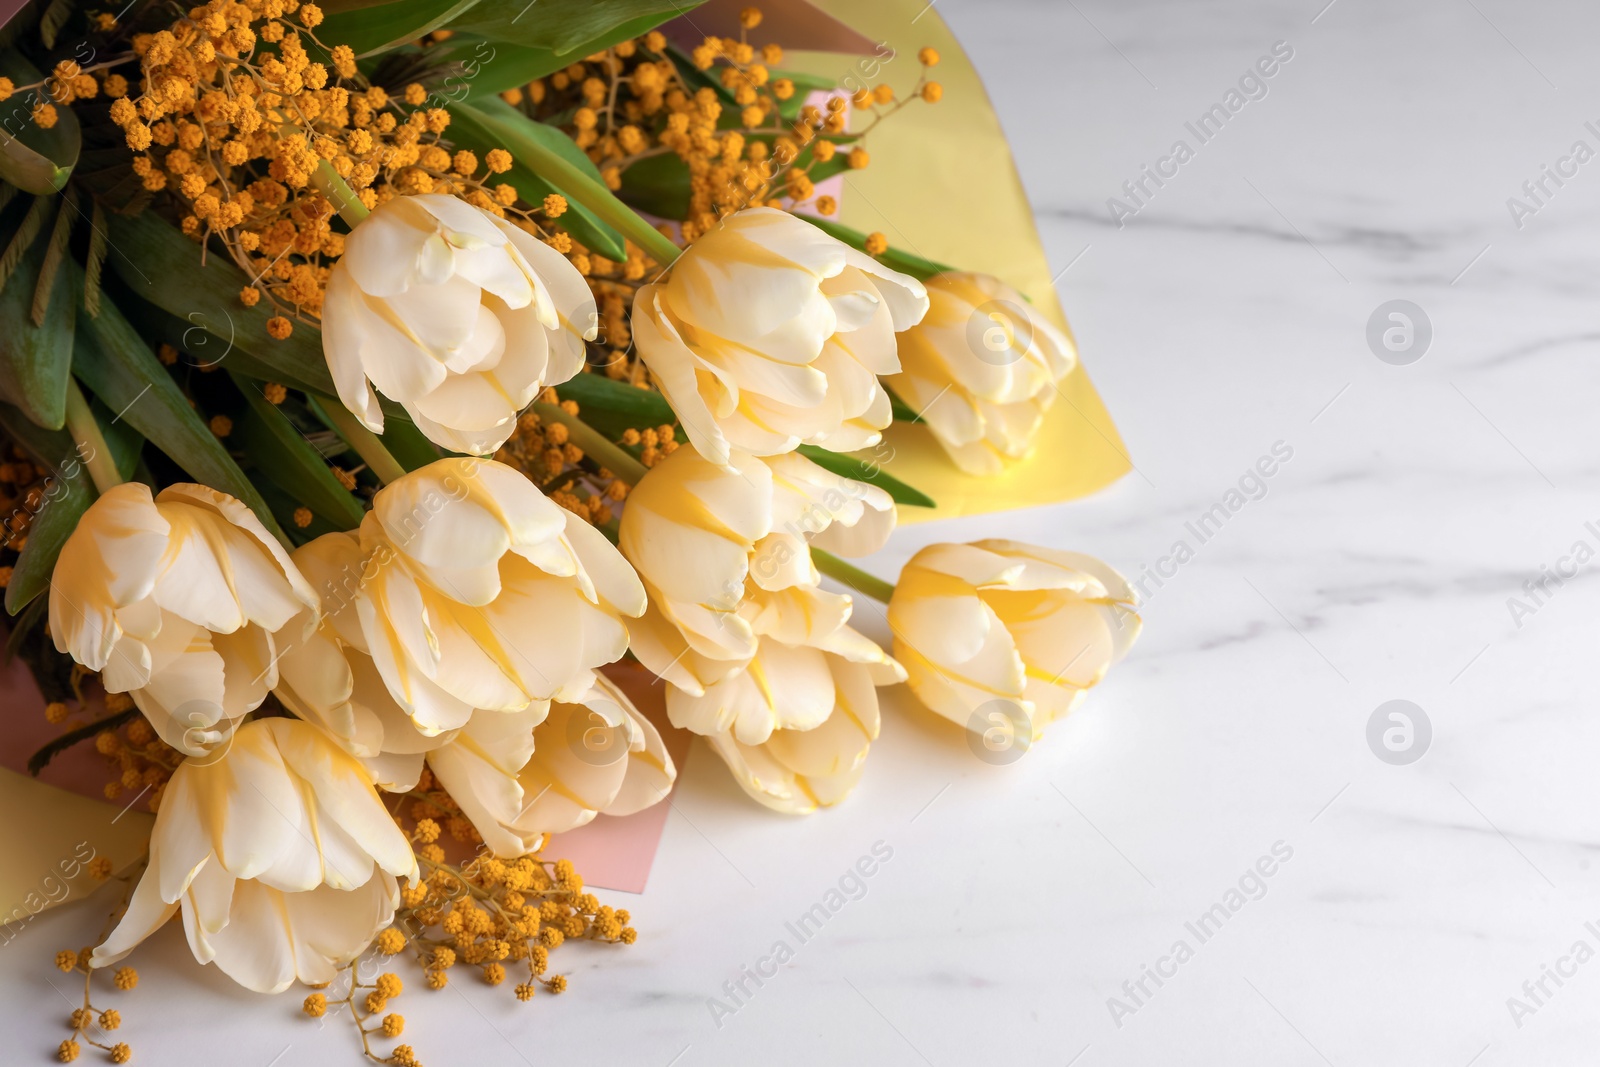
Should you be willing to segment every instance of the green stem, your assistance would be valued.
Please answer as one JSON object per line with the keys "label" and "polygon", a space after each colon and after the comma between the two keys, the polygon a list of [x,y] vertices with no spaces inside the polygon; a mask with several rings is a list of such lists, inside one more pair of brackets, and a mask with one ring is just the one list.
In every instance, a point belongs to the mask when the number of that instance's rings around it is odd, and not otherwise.
{"label": "green stem", "polygon": [[629,239],[662,268],[670,266],[682,250],[618,198],[602,184],[534,138],[522,137],[517,139],[517,153],[533,172],[554,186],[565,196],[581,204]]}
{"label": "green stem", "polygon": [[401,477],[407,472],[385,447],[380,438],[359,421],[341,402],[334,400],[327,403],[317,403],[320,411],[342,437],[366,463],[368,467],[383,484],[388,485]]}
{"label": "green stem", "polygon": [[894,585],[863,570],[832,554],[816,548],[811,548],[812,561],[819,571],[849,587],[854,591],[888,604],[894,592]]}
{"label": "green stem", "polygon": [[569,414],[557,405],[537,401],[530,409],[548,423],[559,423],[567,428],[570,441],[614,475],[630,485],[636,485],[649,472],[645,466],[599,432],[577,417]]}
{"label": "green stem", "polygon": [[102,494],[123,482],[117,470],[114,458],[100,428],[89,407],[75,379],[67,376],[66,424],[78,447],[80,458],[87,468],[98,492]]}
{"label": "green stem", "polygon": [[352,188],[333,168],[329,160],[321,160],[312,175],[312,184],[328,199],[340,216],[352,229],[372,214]]}

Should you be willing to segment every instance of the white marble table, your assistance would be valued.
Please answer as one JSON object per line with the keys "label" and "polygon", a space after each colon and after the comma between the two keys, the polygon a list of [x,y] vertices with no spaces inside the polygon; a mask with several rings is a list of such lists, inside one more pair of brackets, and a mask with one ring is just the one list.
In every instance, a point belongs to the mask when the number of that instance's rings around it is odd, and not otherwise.
{"label": "white marble table", "polygon": [[[946,0],[941,6],[987,78],[1036,208],[1084,354],[1139,469],[1093,499],[1015,516],[1014,536],[1094,552],[1137,577],[1186,539],[1197,550],[1149,600],[1145,638],[1088,705],[1018,765],[993,768],[973,758],[953,727],[892,712],[862,788],[844,809],[802,821],[769,817],[745,803],[707,749],[692,753],[647,894],[629,903],[645,936],[629,951],[562,950],[573,992],[526,1006],[470,980],[402,1003],[426,1064],[917,1063],[1557,1065],[1596,1060],[1600,888],[1595,673],[1600,559],[1531,599],[1523,584],[1600,546],[1600,355],[1600,162],[1562,163],[1578,139],[1600,150],[1595,6],[1482,0],[1239,3]],[[163,986],[124,1002],[137,1062],[355,1063],[352,1034],[297,1019],[295,997],[267,1006],[186,962],[180,931],[170,926],[145,959]],[[40,1062],[58,1038],[67,1003],[42,980],[50,951],[91,937],[100,915],[72,908],[46,917],[1,955],[0,1014],[10,1062]],[[1160,157],[1279,40],[1293,57],[1119,229],[1105,202]],[[1368,317],[1389,300],[1413,301],[1432,324],[1421,361],[1394,366],[1368,347]],[[1433,734],[1422,758],[1404,765],[1378,758],[1367,739],[1373,711],[1398,698],[1423,708]],[[893,852],[853,899],[803,944],[787,928],[880,841]],[[1280,441],[1293,455],[1203,545],[1186,529]],[[716,1020],[707,1004],[783,938],[797,953],[731,1016]],[[993,528],[982,521],[904,530],[882,562],[896,564],[919,544]],[[1521,189],[1547,165],[1577,172],[1534,204]],[[1510,196],[1539,209],[1513,219]]]}

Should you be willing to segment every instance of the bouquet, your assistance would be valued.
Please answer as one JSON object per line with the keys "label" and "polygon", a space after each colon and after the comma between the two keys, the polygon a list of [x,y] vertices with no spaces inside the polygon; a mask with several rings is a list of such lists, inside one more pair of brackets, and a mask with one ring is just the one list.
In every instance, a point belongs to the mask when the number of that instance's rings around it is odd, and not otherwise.
{"label": "bouquet", "polygon": [[[998,539],[922,548],[891,583],[846,561],[881,549],[903,512],[934,508],[941,486],[995,500],[1022,478],[1083,487],[1101,476],[1071,453],[1035,460],[1061,397],[1091,398],[1066,324],[998,277],[942,263],[840,221],[852,175],[870,168],[883,131],[944,100],[936,48],[890,67],[881,47],[831,80],[793,67],[757,9],[667,0],[543,0],[530,8],[481,2],[234,0],[102,10],[84,0],[34,0],[0,32],[0,96],[10,108],[0,149],[0,488],[13,503],[1,557],[11,652],[33,672],[59,733],[29,761],[34,772],[65,751],[91,746],[106,766],[105,794],[156,813],[144,857],[125,870],[98,856],[82,866],[121,888],[103,939],[55,959],[84,982],[59,1059],[93,1048],[126,1063],[120,1013],[95,1001],[102,971],[119,992],[138,982],[125,958],[178,915],[197,960],[264,994],[302,986],[306,1015],[347,1014],[369,1059],[416,1064],[394,1001],[404,979],[356,962],[410,955],[431,990],[466,970],[525,999],[566,988],[549,955],[572,938],[631,945],[633,916],[599,901],[570,862],[546,856],[551,834],[660,803],[677,774],[660,729],[617,681],[630,668],[660,679],[669,727],[702,736],[754,802],[797,816],[842,802],[864,771],[880,726],[878,688],[904,683],[927,710],[965,726],[980,757],[1009,763],[1079,703],[1137,637],[1136,596],[1119,573],[1089,556]],[[781,4],[770,27],[803,37],[833,23],[804,4]],[[864,603],[887,625],[889,648],[852,625]]]}

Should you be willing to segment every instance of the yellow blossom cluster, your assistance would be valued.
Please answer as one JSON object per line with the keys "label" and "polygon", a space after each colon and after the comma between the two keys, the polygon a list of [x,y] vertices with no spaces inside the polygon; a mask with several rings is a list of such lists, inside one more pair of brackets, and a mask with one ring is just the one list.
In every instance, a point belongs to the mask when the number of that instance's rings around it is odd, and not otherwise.
{"label": "yellow blossom cluster", "polygon": [[[670,152],[683,161],[689,172],[690,198],[682,235],[691,241],[724,214],[750,205],[810,206],[822,214],[834,214],[836,201],[815,193],[818,174],[866,166],[871,160],[861,142],[873,125],[915,98],[935,103],[943,93],[926,75],[939,58],[931,47],[919,52],[922,76],[904,100],[886,83],[835,91],[822,107],[806,104],[794,78],[782,75],[783,50],[778,44],[751,45],[747,33],[763,22],[759,8],[743,10],[739,38],[707,37],[689,54],[694,73],[683,71],[667,51],[666,36],[656,31],[618,45],[505,95],[514,104],[530,105],[534,115],[562,123],[596,163],[610,188],[623,189],[628,169],[643,160]],[[866,129],[849,131],[850,109],[872,115]]]}
{"label": "yellow blossom cluster", "polygon": [[[370,1041],[373,1036],[396,1038],[404,1032],[405,1020],[401,1014],[386,1011],[390,1001],[400,996],[403,991],[403,981],[393,973],[382,973],[371,983],[360,983],[353,966],[345,969],[350,984],[345,995],[331,1000],[326,992],[319,990],[306,995],[302,1003],[302,1013],[311,1018],[323,1018],[331,1008],[347,1009],[358,1030],[366,1057],[371,1060],[411,1067],[422,1067],[409,1045],[397,1045],[386,1059],[372,1051]],[[367,1022],[377,1020],[376,1026],[367,1027]]]}
{"label": "yellow blossom cluster", "polygon": [[[506,982],[508,966],[526,973],[514,986],[518,1000],[529,1000],[540,986],[555,994],[567,989],[566,976],[548,974],[550,952],[574,938],[632,945],[638,937],[628,912],[600,904],[568,860],[546,861],[537,854],[501,859],[481,848],[481,839],[455,803],[426,769],[411,793],[411,839],[422,878],[404,885],[393,925],[380,933],[373,945],[382,956],[393,957],[409,949],[423,969],[427,986],[435,991],[448,985],[451,971],[459,966],[473,967],[488,985]],[[310,993],[302,1005],[306,1016],[322,1017],[333,1007],[347,1008],[361,1031],[364,1045],[373,1034],[397,1038],[404,1030],[404,1017],[384,1012],[403,987],[398,976],[385,972],[371,985],[361,985],[351,967],[348,993],[333,1000],[323,991]],[[466,862],[452,863],[445,845],[450,838],[459,846],[478,846]],[[415,1062],[401,1057],[398,1047],[393,1062]],[[382,1015],[377,1027],[365,1024]]]}
{"label": "yellow blossom cluster", "polygon": [[518,205],[517,189],[494,178],[512,169],[510,153],[496,147],[481,160],[471,151],[453,151],[444,136],[452,118],[444,108],[427,106],[427,93],[416,83],[395,95],[361,77],[349,46],[323,44],[314,33],[324,16],[316,5],[295,0],[211,0],[160,32],[136,34],[131,43],[140,68],[136,84],[100,87],[114,98],[109,112],[134,155],[131,169],[149,195],[170,191],[187,207],[180,224],[193,239],[218,235],[253,282],[240,293],[247,307],[266,299],[279,311],[266,325],[272,337],[290,337],[294,319],[319,316],[331,262],[344,250],[326,189],[340,180],[370,209],[398,195],[433,192],[454,194],[549,239]]}
{"label": "yellow blossom cluster", "polygon": [[[91,985],[95,971],[88,966],[92,948],[85,947],[77,951],[61,950],[55,954],[55,964],[63,972],[79,972],[84,976],[82,1007],[72,1009],[67,1020],[71,1035],[60,1042],[56,1050],[56,1058],[63,1063],[74,1062],[80,1055],[84,1043],[104,1051],[113,1064],[125,1064],[131,1060],[132,1052],[128,1042],[97,1040],[90,1032],[95,1031],[104,1037],[119,1029],[122,1023],[121,1013],[116,1009],[97,1010],[91,1002]],[[118,991],[130,991],[138,985],[138,974],[131,966],[118,968],[113,977],[113,984]]]}
{"label": "yellow blossom cluster", "polygon": [[[683,240],[691,242],[726,214],[750,206],[796,207],[831,216],[838,211],[837,201],[816,188],[824,177],[871,163],[864,143],[872,127],[913,100],[937,103],[943,90],[927,76],[940,57],[932,47],[919,51],[919,80],[901,97],[888,83],[834,90],[819,106],[807,103],[800,83],[782,72],[783,50],[778,44],[752,45],[747,36],[763,22],[759,8],[745,8],[740,15],[740,37],[706,37],[681,65],[657,30],[586,57],[546,77],[501,95],[536,119],[561,125],[599,168],[607,186],[627,197],[630,168],[660,156],[675,156],[687,170],[688,199],[680,227]],[[613,378],[649,388],[648,376],[632,348],[625,312],[638,285],[653,279],[625,269],[619,273],[597,255],[579,253],[572,260],[589,277],[603,323],[600,343],[608,356],[593,367]],[[865,112],[866,126],[851,130],[851,111]]]}
{"label": "yellow blossom cluster", "polygon": [[[547,421],[535,410],[522,414],[514,433],[494,456],[496,460],[522,471],[556,502],[596,526],[606,528],[615,520],[613,505],[625,499],[629,485],[587,456],[570,438],[568,427],[561,422]],[[540,403],[558,405],[568,416],[578,416],[578,405],[572,401],[558,401],[555,390],[547,388],[540,398]],[[669,425],[660,428],[669,444],[674,430]],[[633,444],[637,444],[637,431],[629,430],[634,436]]]}
{"label": "yellow blossom cluster", "polygon": [[[181,760],[181,755],[157,736],[146,718],[135,713],[122,725],[102,730],[95,735],[95,750],[107,763],[109,779],[103,789],[107,800],[118,800],[127,796],[130,803],[136,795],[144,797],[149,811],[157,811],[166,784]],[[131,710],[133,702],[124,694],[105,694],[105,704],[108,714],[117,715]]]}

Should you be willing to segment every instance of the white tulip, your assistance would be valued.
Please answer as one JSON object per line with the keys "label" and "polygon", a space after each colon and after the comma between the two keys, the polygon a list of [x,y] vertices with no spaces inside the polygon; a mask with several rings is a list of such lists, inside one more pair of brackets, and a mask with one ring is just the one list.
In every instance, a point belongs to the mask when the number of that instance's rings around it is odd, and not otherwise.
{"label": "white tulip", "polygon": [[728,469],[707,460],[691,449],[680,449],[661,462],[631,491],[620,523],[619,546],[645,582],[651,605],[634,629],[634,655],[666,679],[695,694],[755,656],[758,636],[766,632],[796,645],[839,628],[849,616],[849,598],[823,592],[809,554],[810,545],[848,555],[864,555],[881,547],[895,526],[893,499],[876,486],[834,475],[795,453],[765,460],[739,456]]}
{"label": "white tulip", "polygon": [[259,706],[276,683],[278,647],[299,635],[280,634],[295,616],[314,617],[319,599],[283,549],[243,502],[194,483],[170,485],[154,498],[142,483],[124,483],[105,492],[87,510],[63,546],[53,575],[49,600],[49,625],[56,647],[99,675],[107,692],[128,692],[165,742],[188,754],[201,754],[222,743],[247,713]]}
{"label": "white tulip", "polygon": [[875,686],[904,680],[904,674],[882,649],[847,625],[854,607],[851,596],[824,592],[809,553],[812,545],[853,555],[880,548],[895,523],[893,501],[879,488],[831,474],[795,453],[764,460],[736,455],[725,468],[682,448],[653,468],[628,497],[618,543],[645,583],[651,605],[634,630],[633,653],[666,682],[667,711],[673,725],[707,736],[744,789],[763,804],[785,812],[805,813],[840,801],[853,785],[879,725]]}
{"label": "white tulip", "polygon": [[887,268],[787,212],[753,207],[733,214],[703,235],[674,262],[667,281],[643,286],[635,296],[631,326],[638,350],[697,450],[717,464],[728,465],[734,452],[769,456],[794,450],[799,443],[813,443],[840,452],[875,444],[891,420],[890,402],[877,377],[898,371],[894,334],[915,324],[928,308],[927,295],[920,281]]}
{"label": "white tulip", "polygon": [[519,856],[539,849],[546,835],[584,826],[599,814],[629,815],[665,799],[677,773],[658,731],[611,681],[598,675],[594,686],[578,702],[553,702],[530,728],[526,723],[507,724],[512,717],[478,714],[453,742],[429,753],[427,765],[497,856]]}
{"label": "white tulip", "polygon": [[237,730],[225,753],[181,764],[165,787],[152,834],[149,863],[118,926],[92,954],[91,967],[112,966],[180,910],[192,952],[201,963],[214,963],[236,981],[257,992],[280,992],[295,981],[326,984],[390,922],[398,902],[397,877],[417,878],[417,865],[410,844],[389,815],[362,766],[308,723],[277,718],[253,721]]}
{"label": "white tulip", "polygon": [[1047,724],[1067,714],[1128,650],[1141,630],[1133,592],[1123,576],[1093,557],[1003,540],[988,540],[965,544],[936,544],[920,550],[903,569],[888,609],[895,656],[905,668],[912,691],[932,710],[980,734],[992,724],[997,705],[1003,717],[1031,727],[1032,741],[1041,736]]}
{"label": "white tulip", "polygon": [[[786,814],[808,814],[820,807],[836,805],[851,791],[862,774],[870,746],[879,734],[880,718],[875,686],[904,681],[904,675],[892,661],[864,664],[828,654],[821,661],[830,678],[824,681],[811,664],[812,677],[801,684],[832,685],[834,706],[820,723],[809,729],[775,729],[760,744],[745,744],[732,728],[710,735],[709,740],[748,795],[770,808]],[[760,701],[754,680],[746,672],[720,684],[724,687],[746,689],[743,702]],[[669,689],[669,703],[680,690]],[[783,679],[788,684],[798,680],[791,674]]]}
{"label": "white tulip", "polygon": [[491,454],[513,433],[519,412],[546,386],[566,381],[582,368],[586,342],[597,335],[596,305],[586,281],[564,256],[514,225],[451,195],[399,196],[383,204],[352,230],[329,276],[322,313],[324,351],[341,401],[369,428],[380,433],[385,422],[374,389],[402,405],[430,441],[456,452]]}
{"label": "white tulip", "polygon": [[[279,677],[274,693],[291,712],[318,725],[364,763],[380,788],[405,792],[415,786],[427,751],[451,740],[455,731],[430,721],[419,721],[396,703],[368,652],[356,605],[363,574],[375,573],[376,561],[363,558],[357,533],[326,534],[297,549],[292,558],[309,581],[324,593],[323,612],[314,631],[285,650],[278,661]],[[543,707],[537,700],[528,707]]]}
{"label": "white tulip", "polygon": [[[581,698],[594,683],[594,668],[619,658],[629,646],[623,616],[636,617],[645,609],[645,592],[632,568],[597,529],[549,500],[520,472],[491,460],[444,459],[408,474],[380,490],[360,529],[358,549],[337,546],[328,556],[360,561],[353,593],[354,621],[341,612],[334,619],[341,641],[370,656],[391,697],[425,735],[463,727],[476,710],[519,712],[535,700]],[[335,572],[350,574],[349,563]]]}
{"label": "white tulip", "polygon": [[935,276],[926,282],[930,306],[923,320],[899,336],[900,371],[885,383],[915,409],[956,464],[969,474],[998,474],[1008,461],[1024,458],[1029,453],[1045,413],[1057,397],[1057,385],[1076,367],[1077,355],[1074,340],[1038,314],[1018,291],[990,275],[951,272]]}

